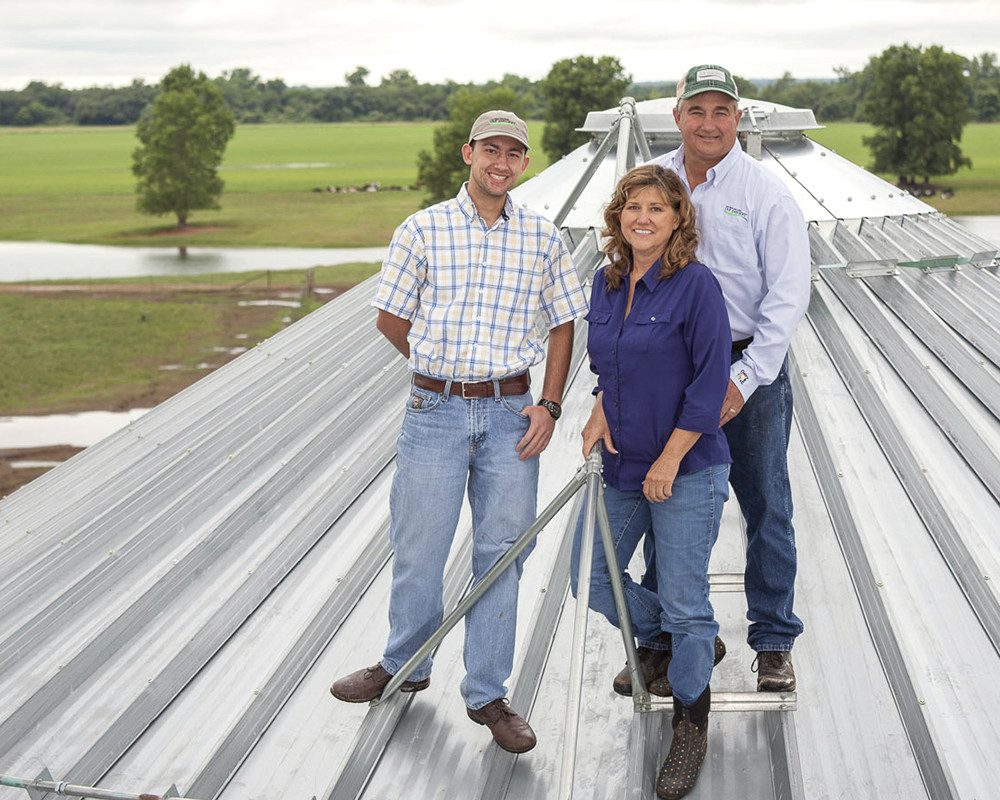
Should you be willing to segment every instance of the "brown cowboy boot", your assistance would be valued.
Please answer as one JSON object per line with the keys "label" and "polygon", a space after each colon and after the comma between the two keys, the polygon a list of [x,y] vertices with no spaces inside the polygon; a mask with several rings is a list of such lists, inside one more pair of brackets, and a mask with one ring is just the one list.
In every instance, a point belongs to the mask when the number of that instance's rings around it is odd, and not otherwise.
{"label": "brown cowboy boot", "polygon": [[676,800],[688,794],[694,787],[707,751],[708,719],[711,702],[710,686],[706,688],[700,697],[689,707],[683,705],[674,697],[673,736],[669,752],[661,768],[656,785],[656,795],[664,800]]}

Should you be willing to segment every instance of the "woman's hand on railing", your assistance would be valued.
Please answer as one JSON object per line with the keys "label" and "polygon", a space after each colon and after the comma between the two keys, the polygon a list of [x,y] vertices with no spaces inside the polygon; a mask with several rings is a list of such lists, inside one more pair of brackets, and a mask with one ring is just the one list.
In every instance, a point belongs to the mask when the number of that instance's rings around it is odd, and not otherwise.
{"label": "woman's hand on railing", "polygon": [[602,406],[602,393],[599,393],[589,418],[581,433],[583,440],[583,455],[586,460],[597,443],[603,443],[604,449],[612,454],[618,452],[614,446],[609,427]]}

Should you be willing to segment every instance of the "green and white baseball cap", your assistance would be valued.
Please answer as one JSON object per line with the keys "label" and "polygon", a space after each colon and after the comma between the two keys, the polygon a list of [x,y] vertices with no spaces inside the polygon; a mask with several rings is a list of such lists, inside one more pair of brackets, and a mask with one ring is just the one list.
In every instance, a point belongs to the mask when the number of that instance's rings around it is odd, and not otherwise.
{"label": "green and white baseball cap", "polygon": [[735,100],[739,101],[738,91],[731,73],[723,67],[716,65],[702,65],[690,68],[677,86],[677,99],[683,100],[708,91],[717,91],[727,95]]}

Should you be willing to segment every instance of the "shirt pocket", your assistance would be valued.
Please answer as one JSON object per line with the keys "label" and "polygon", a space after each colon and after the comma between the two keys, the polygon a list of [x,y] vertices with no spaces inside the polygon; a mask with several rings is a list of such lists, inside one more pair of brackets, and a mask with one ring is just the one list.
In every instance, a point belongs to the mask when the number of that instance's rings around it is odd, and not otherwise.
{"label": "shirt pocket", "polygon": [[674,334],[674,326],[671,322],[671,315],[669,311],[661,311],[640,315],[636,314],[634,319],[635,327],[634,348],[640,352],[657,352],[665,349]]}

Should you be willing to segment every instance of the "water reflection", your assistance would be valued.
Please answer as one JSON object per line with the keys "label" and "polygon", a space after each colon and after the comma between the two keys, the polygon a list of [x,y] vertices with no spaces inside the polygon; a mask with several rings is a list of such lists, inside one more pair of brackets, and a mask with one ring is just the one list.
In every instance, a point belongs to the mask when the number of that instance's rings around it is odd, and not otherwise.
{"label": "water reflection", "polygon": [[98,442],[138,419],[150,409],[133,409],[125,412],[94,411],[72,414],[64,414],[37,416],[0,416],[0,449],[13,449],[34,448],[67,445],[75,447],[87,447]]}
{"label": "water reflection", "polygon": [[331,265],[355,262],[380,262],[387,252],[387,247],[351,248],[206,248],[182,246],[136,248],[39,242],[0,242],[0,282],[19,282],[72,279],[90,279],[240,272],[262,270],[306,269],[322,265]]}

